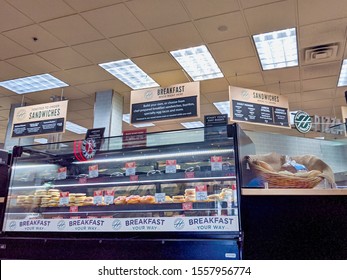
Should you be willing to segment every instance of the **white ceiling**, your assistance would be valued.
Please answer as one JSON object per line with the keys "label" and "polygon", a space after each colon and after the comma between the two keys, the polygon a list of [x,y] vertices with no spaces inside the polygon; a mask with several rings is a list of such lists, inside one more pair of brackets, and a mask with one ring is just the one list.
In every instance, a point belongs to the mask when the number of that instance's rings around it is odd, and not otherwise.
{"label": "white ceiling", "polygon": [[[0,81],[45,73],[49,73],[69,84],[64,90],[64,96],[70,100],[68,120],[87,127],[93,127],[93,107],[95,92],[112,89],[124,96],[124,114],[129,112],[130,88],[99,67],[98,63],[130,58],[162,86],[190,82],[177,62],[170,56],[169,51],[206,44],[224,74],[224,78],[201,82],[201,116],[219,113],[212,103],[228,100],[228,85],[250,88],[286,95],[289,99],[290,110],[304,110],[311,114],[341,118],[341,106],[346,105],[344,94],[346,87],[337,88],[338,77],[342,61],[346,55],[347,0],[287,0],[283,1],[263,0],[85,0],[0,0]],[[299,53],[299,66],[285,69],[262,71],[252,39],[252,35],[291,27],[297,27]],[[22,102],[22,97],[0,86],[0,142],[4,141],[10,104]],[[308,62],[304,60],[305,49],[329,43],[337,43],[337,54],[330,58]],[[23,101],[31,105],[50,102],[50,96],[61,95],[61,89],[26,94]],[[148,128],[149,132],[184,128],[178,122],[170,121]],[[82,136],[67,131],[62,140],[72,140]],[[124,122],[123,129],[131,129]]]}

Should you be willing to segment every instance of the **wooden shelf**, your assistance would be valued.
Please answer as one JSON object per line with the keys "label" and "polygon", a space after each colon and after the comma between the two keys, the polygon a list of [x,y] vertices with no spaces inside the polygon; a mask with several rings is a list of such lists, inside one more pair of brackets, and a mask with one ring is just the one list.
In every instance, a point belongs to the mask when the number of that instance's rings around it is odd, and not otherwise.
{"label": "wooden shelf", "polygon": [[242,191],[242,195],[257,195],[261,196],[272,195],[312,195],[310,196],[319,195],[346,195],[347,197],[347,189],[259,189],[243,188]]}

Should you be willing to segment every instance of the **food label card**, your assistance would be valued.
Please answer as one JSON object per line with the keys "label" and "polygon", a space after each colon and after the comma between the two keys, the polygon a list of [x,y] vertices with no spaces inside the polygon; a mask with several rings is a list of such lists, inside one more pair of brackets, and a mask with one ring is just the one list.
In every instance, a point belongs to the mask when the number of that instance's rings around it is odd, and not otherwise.
{"label": "food label card", "polygon": [[59,205],[61,206],[65,206],[69,204],[69,192],[60,192]]}
{"label": "food label card", "polygon": [[177,161],[175,160],[166,160],[165,174],[166,173],[176,173],[176,165]]}
{"label": "food label card", "polygon": [[207,186],[205,185],[200,185],[202,186],[197,186],[195,187],[196,191],[196,200],[198,201],[202,201],[207,200]]}
{"label": "food label card", "polygon": [[105,204],[108,205],[113,204],[114,198],[114,191],[108,190],[105,191],[104,200]]}
{"label": "food label card", "polygon": [[67,178],[67,168],[65,167],[61,167],[63,168],[58,168],[57,179],[59,180],[63,180]]}
{"label": "food label card", "polygon": [[165,202],[165,193],[155,193],[155,199],[156,203],[161,203]]}
{"label": "food label card", "polygon": [[127,162],[126,164],[125,162],[126,176],[135,175],[136,173],[136,162]]}
{"label": "food label card", "polygon": [[221,171],[222,169],[222,156],[212,156],[210,160],[211,160],[211,171]]}
{"label": "food label card", "polygon": [[89,166],[89,176],[90,178],[94,178],[98,177],[99,173],[98,175],[98,165],[91,165],[93,166]]}
{"label": "food label card", "polygon": [[94,191],[93,203],[97,205],[101,204],[103,201],[103,191],[101,190],[97,190],[99,191]]}

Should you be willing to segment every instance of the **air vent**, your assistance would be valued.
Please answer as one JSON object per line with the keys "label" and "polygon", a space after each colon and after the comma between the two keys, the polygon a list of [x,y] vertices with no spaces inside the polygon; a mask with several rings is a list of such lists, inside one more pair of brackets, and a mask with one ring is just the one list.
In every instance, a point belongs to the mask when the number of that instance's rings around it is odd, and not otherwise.
{"label": "air vent", "polygon": [[337,58],[338,48],[339,47],[338,43],[333,43],[329,44],[321,45],[313,47],[307,48],[306,47],[304,54],[304,62],[307,63],[316,63],[328,61],[333,60]]}

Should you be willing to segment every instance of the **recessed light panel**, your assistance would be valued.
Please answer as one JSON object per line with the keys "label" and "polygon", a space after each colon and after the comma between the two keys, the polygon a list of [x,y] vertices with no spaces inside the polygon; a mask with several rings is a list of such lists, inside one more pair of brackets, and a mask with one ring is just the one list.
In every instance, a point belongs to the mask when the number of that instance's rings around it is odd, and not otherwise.
{"label": "recessed light panel", "polygon": [[228,101],[224,101],[222,102],[217,102],[213,103],[216,108],[218,109],[221,114],[228,114],[226,115],[230,116],[230,102]]}
{"label": "recessed light panel", "polygon": [[198,121],[194,122],[185,122],[180,124],[182,125],[186,128],[189,129],[193,128],[197,128],[204,127],[204,125],[201,121]]}
{"label": "recessed light panel", "polygon": [[122,60],[105,63],[99,64],[100,68],[101,67],[134,90],[139,89],[154,87],[158,87],[159,85],[141,69],[129,59],[124,59],[126,60]]}
{"label": "recessed light panel", "polygon": [[35,142],[42,144],[47,144],[48,143],[48,139],[44,138],[35,138],[34,141]]}
{"label": "recessed light panel", "polygon": [[77,134],[85,134],[87,132],[87,128],[81,126],[72,122],[68,121],[66,121],[66,130],[73,132]]}
{"label": "recessed light panel", "polygon": [[0,86],[1,86],[18,94],[22,94],[57,88],[69,86],[69,85],[56,78],[49,74],[44,74],[22,78],[0,82]]}
{"label": "recessed light panel", "polygon": [[297,66],[298,64],[298,58],[296,34],[296,29],[294,28],[282,30],[262,34],[254,35],[253,38],[258,54],[263,70],[267,70],[281,68]]}
{"label": "recessed light panel", "polygon": [[347,86],[347,60],[343,60],[343,63],[341,69],[339,78],[338,83],[338,87],[345,86]]}
{"label": "recessed light panel", "polygon": [[215,61],[205,45],[201,45],[201,46],[184,49],[180,50],[172,51],[170,52],[171,54],[194,81],[198,81],[211,79],[223,77],[223,75]]}

